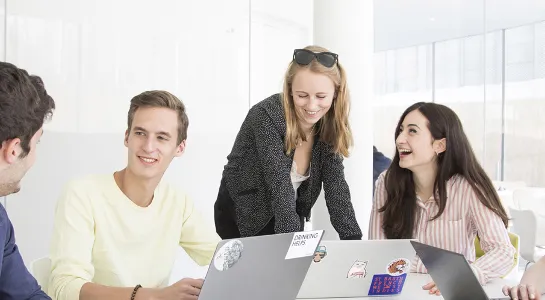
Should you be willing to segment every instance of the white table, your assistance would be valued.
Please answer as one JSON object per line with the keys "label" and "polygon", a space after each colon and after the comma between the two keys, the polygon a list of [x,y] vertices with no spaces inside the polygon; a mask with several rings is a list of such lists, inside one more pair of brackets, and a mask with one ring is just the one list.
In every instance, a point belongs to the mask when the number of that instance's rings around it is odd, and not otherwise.
{"label": "white table", "polygon": [[[438,300],[442,300],[443,296],[430,295],[428,290],[422,290],[422,286],[430,282],[431,280],[429,274],[409,274],[401,295],[388,296],[357,298],[337,298],[315,299],[305,299],[308,300],[358,300],[356,299],[365,300],[371,299],[394,300],[419,300],[423,299]],[[499,279],[491,282],[484,287],[485,292],[489,295],[490,298],[504,296],[502,292],[502,287],[506,284],[513,284],[513,282]]]}

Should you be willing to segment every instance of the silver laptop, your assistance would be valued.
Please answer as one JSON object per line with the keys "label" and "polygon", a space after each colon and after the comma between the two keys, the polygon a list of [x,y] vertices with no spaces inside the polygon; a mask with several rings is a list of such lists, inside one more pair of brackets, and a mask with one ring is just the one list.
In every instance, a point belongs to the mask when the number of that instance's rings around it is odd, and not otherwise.
{"label": "silver laptop", "polygon": [[312,263],[297,297],[302,298],[331,298],[381,296],[401,294],[411,264],[415,256],[415,251],[408,240],[352,240],[350,241],[322,241],[316,250]]}
{"label": "silver laptop", "polygon": [[311,263],[315,250],[320,242],[323,235],[323,230],[261,236],[224,240],[218,243],[213,259],[209,267],[198,300],[236,299],[241,300],[291,300],[295,299]]}
{"label": "silver laptop", "polygon": [[464,299],[479,300],[498,300],[511,299],[505,295],[498,298],[489,298],[473,272],[465,257],[461,254],[449,251],[424,244],[414,241],[410,241],[433,280],[436,284],[445,300],[460,300]]}

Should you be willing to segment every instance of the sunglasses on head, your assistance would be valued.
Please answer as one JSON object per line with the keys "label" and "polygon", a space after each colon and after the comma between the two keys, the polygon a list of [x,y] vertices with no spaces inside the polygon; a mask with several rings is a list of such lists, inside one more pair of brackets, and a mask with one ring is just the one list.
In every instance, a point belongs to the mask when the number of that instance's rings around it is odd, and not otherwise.
{"label": "sunglasses on head", "polygon": [[334,53],[328,52],[322,52],[316,53],[309,50],[303,49],[296,49],[294,52],[293,58],[295,62],[301,65],[306,65],[310,64],[313,59],[316,59],[319,63],[328,68],[332,67],[337,63],[338,59],[338,55]]}

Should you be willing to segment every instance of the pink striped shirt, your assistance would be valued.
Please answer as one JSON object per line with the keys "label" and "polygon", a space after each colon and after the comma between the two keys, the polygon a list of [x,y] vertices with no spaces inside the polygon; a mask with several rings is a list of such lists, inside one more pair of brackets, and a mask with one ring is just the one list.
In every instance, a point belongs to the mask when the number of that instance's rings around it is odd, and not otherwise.
{"label": "pink striped shirt", "polygon": [[[417,221],[412,237],[423,243],[462,254],[465,256],[482,285],[493,279],[506,275],[513,268],[515,250],[510,241],[507,230],[500,217],[484,206],[477,197],[467,180],[461,176],[456,175],[448,181],[447,190],[448,199],[443,213],[437,220],[429,221],[438,212],[439,207],[432,197],[426,203],[417,197],[418,208]],[[371,214],[369,230],[369,239],[387,239],[382,228],[383,217],[379,210],[386,202],[385,173],[382,173],[377,180],[374,200]],[[411,268],[411,272],[426,273],[428,272],[419,258],[415,256]],[[476,261],[476,256],[474,243],[477,233],[480,239],[481,247],[485,254]]]}

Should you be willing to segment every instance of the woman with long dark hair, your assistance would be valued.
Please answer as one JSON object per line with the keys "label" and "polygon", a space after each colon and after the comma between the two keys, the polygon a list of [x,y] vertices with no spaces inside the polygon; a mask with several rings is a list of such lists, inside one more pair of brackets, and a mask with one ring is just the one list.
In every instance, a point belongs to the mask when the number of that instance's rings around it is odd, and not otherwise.
{"label": "woman with long dark hair", "polygon": [[[369,239],[417,239],[422,242],[437,247],[463,254],[470,263],[481,284],[504,275],[513,267],[515,250],[510,241],[507,230],[508,216],[491,181],[477,160],[457,115],[448,107],[433,103],[416,103],[407,109],[401,117],[395,131],[395,141],[397,150],[391,165],[377,180],[374,200],[369,229]],[[422,273],[428,272],[417,256],[413,261],[410,271]],[[485,255],[476,260],[474,242],[477,235]],[[433,282],[424,286],[431,293],[440,294]]]}

